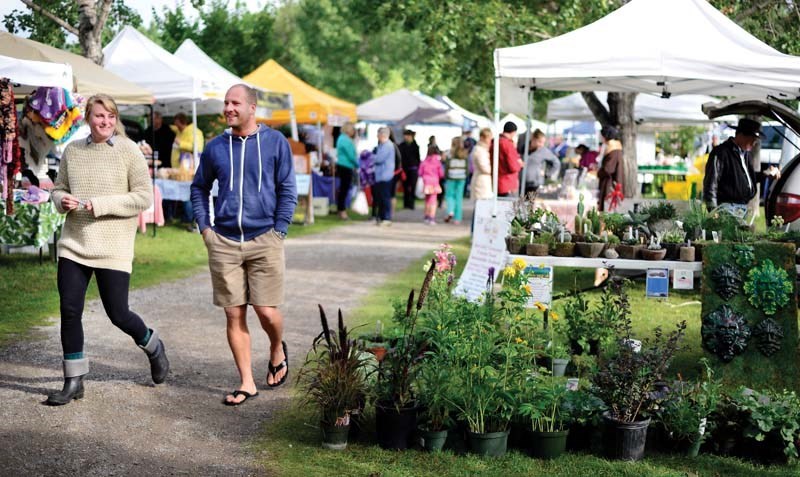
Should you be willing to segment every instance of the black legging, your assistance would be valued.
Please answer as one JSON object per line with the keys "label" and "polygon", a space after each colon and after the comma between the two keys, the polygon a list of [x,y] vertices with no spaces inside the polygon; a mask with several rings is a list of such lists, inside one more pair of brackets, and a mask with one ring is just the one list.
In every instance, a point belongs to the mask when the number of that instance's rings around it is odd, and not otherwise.
{"label": "black legging", "polygon": [[414,210],[415,202],[415,192],[418,175],[418,168],[414,167],[405,170],[406,178],[403,184],[404,196],[404,208]]}
{"label": "black legging", "polygon": [[57,282],[60,298],[61,326],[61,338],[64,355],[82,352],[84,342],[83,329],[81,320],[85,302],[86,291],[93,273],[95,274],[101,300],[105,310],[114,325],[130,336],[138,343],[145,339],[149,329],[139,316],[128,309],[128,294],[130,274],[122,271],[94,268],[80,264],[65,258],[58,259]]}
{"label": "black legging", "polygon": [[354,170],[346,167],[338,167],[336,170],[336,175],[340,180],[339,187],[336,198],[337,206],[337,211],[340,212],[346,211],[346,202],[352,183]]}

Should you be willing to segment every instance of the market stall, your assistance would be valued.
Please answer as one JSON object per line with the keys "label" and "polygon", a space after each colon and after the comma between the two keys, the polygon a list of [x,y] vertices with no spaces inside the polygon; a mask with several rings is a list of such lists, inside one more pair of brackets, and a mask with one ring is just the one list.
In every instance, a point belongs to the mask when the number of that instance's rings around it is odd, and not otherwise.
{"label": "market stall", "polygon": [[17,127],[17,118],[14,100],[15,89],[20,92],[29,92],[40,86],[69,90],[73,88],[72,68],[69,64],[35,61],[0,55],[0,127],[0,150],[4,159],[0,164],[0,246],[33,246],[39,248],[41,258],[41,251],[55,235],[63,223],[64,217],[56,212],[52,204],[46,201],[47,192],[30,194],[14,188],[17,173],[21,165],[19,138],[16,133]]}
{"label": "market stall", "polygon": [[[531,44],[495,50],[495,119],[498,123],[500,111],[531,114],[535,89],[549,89],[567,91],[608,91],[649,93],[666,97],[684,94],[714,94],[722,96],[771,96],[788,99],[800,96],[800,58],[781,53],[760,41],[703,0],[675,0],[666,9],[658,0],[634,0],[594,23],[555,38]],[[741,68],[745,60],[748,68]],[[674,34],[679,27],[681,35]]]}

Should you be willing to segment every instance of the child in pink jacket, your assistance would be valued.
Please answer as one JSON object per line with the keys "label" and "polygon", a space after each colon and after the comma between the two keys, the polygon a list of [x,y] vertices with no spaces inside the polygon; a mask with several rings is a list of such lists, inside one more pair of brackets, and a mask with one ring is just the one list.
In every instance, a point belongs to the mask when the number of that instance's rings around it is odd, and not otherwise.
{"label": "child in pink jacket", "polygon": [[444,171],[440,156],[436,147],[432,146],[428,148],[426,159],[420,165],[418,170],[419,178],[423,180],[425,199],[425,223],[431,225],[435,225],[435,217],[437,206],[437,195],[442,192],[440,184],[440,180],[444,178]]}

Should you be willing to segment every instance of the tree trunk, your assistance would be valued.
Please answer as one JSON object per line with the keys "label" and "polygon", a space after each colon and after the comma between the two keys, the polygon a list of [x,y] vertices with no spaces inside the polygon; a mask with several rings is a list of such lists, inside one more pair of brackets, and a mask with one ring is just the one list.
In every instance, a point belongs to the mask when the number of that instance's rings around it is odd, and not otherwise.
{"label": "tree trunk", "polygon": [[608,98],[610,118],[615,119],[620,130],[623,147],[624,187],[623,185],[625,198],[640,196],[640,189],[637,178],[638,170],[636,148],[637,127],[634,116],[634,107],[636,99],[638,93],[609,93]]}
{"label": "tree trunk", "polygon": [[100,39],[102,29],[102,25],[98,25],[98,17],[94,0],[77,0],[79,11],[79,24],[78,28],[79,34],[79,42],[82,48],[85,57],[99,65],[103,64],[103,56],[102,47]]}
{"label": "tree trunk", "polygon": [[636,149],[636,139],[637,127],[634,116],[634,105],[638,93],[608,93],[608,110],[593,92],[581,92],[582,96],[595,117],[603,126],[610,125],[620,129],[623,152],[624,183],[623,190],[626,198],[637,197],[641,194],[637,178],[638,172]]}

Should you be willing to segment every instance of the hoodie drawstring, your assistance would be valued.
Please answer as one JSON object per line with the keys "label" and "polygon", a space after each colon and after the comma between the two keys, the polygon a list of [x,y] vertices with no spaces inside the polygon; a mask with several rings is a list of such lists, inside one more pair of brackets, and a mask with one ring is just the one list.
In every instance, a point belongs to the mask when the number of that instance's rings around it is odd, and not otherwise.
{"label": "hoodie drawstring", "polygon": [[234,171],[233,161],[232,140],[232,135],[229,135],[229,147],[230,169],[230,181],[229,190],[233,192],[233,185],[234,181],[233,177]]}
{"label": "hoodie drawstring", "polygon": [[259,171],[258,188],[258,192],[262,191],[261,190],[262,178],[262,159],[261,155],[260,136],[260,127],[259,125],[257,132],[257,143],[259,162]]}

